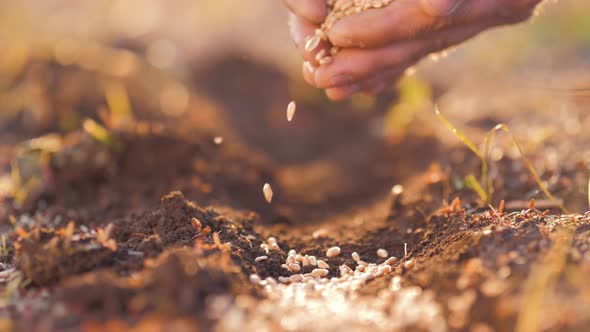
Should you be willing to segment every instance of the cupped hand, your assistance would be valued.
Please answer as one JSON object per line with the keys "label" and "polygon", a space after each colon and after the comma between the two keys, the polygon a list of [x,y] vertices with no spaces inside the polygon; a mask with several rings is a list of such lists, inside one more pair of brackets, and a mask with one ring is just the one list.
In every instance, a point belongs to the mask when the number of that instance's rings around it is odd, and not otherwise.
{"label": "cupped hand", "polygon": [[[312,51],[305,51],[306,40],[312,36],[327,16],[326,0],[284,0],[290,11],[289,22],[293,39],[304,59],[303,76],[309,84],[325,90],[328,97],[334,100],[343,100],[358,92],[377,94],[386,89],[402,75],[406,69],[431,53],[439,52],[473,37],[483,31],[492,27],[520,22],[527,19],[533,12],[540,0],[395,0],[385,7],[378,9],[372,9],[341,18],[327,31],[329,41],[322,41],[319,46]],[[315,57],[319,51],[329,52],[333,46],[339,47],[339,52],[333,56],[333,61],[328,64],[319,65]]]}

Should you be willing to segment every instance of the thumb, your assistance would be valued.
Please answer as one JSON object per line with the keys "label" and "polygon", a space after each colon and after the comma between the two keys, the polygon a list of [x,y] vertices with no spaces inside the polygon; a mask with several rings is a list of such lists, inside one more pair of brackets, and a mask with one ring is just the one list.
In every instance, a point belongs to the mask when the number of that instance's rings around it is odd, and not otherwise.
{"label": "thumb", "polygon": [[325,0],[283,0],[289,9],[297,15],[303,17],[310,22],[318,24],[324,20],[327,13]]}
{"label": "thumb", "polygon": [[421,0],[421,4],[424,11],[431,16],[440,17],[448,16],[453,14],[468,0]]}

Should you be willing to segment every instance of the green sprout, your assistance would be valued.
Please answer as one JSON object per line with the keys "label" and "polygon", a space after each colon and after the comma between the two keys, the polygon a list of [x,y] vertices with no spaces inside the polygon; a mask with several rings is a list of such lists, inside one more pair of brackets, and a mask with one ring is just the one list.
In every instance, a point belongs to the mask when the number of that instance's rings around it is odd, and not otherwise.
{"label": "green sprout", "polygon": [[[531,162],[526,158],[523,150],[508,126],[505,124],[499,124],[490,130],[486,136],[484,143],[484,149],[483,154],[472,141],[450,123],[441,113],[439,109],[435,106],[435,112],[439,119],[452,133],[460,139],[462,143],[470,149],[480,160],[482,164],[481,171],[481,177],[479,182],[473,174],[466,177],[465,182],[466,186],[473,190],[485,204],[491,204],[494,190],[492,181],[489,175],[489,156],[493,140],[497,132],[501,130],[509,135],[528,171],[532,175],[540,189],[546,196],[550,200],[558,206],[562,211],[567,213],[567,211],[561,202],[551,194],[547,187],[541,179]],[[590,191],[589,193],[589,203],[590,201]]]}

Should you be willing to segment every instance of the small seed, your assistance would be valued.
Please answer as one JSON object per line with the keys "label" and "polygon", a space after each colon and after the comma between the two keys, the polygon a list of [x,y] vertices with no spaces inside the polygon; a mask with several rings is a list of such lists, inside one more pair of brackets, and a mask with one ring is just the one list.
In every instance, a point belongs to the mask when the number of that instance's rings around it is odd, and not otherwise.
{"label": "small seed", "polygon": [[299,272],[301,268],[299,264],[295,263],[292,263],[288,265],[289,269],[294,272]]}
{"label": "small seed", "polygon": [[330,63],[334,60],[333,59],[331,56],[328,56],[324,57],[320,60],[317,62],[321,65],[325,65]]}
{"label": "small seed", "polygon": [[309,257],[306,255],[307,256],[303,257],[302,264],[303,266],[307,266],[311,265],[311,263]]}
{"label": "small seed", "polygon": [[325,261],[321,260],[318,260],[317,262],[317,266],[320,268],[324,269],[328,269],[329,267],[329,263],[328,265]]}
{"label": "small seed", "polygon": [[317,266],[317,258],[314,256],[309,256],[310,264],[310,265]]}
{"label": "small seed", "polygon": [[388,253],[384,248],[383,250],[382,248],[377,250],[377,256],[381,257],[382,258],[386,258],[388,257]]}
{"label": "small seed", "polygon": [[302,274],[296,274],[294,275],[293,275],[289,277],[289,281],[294,282],[299,282],[303,281],[304,277]]}
{"label": "small seed", "polygon": [[305,61],[307,62],[304,62],[304,66],[305,70],[306,71],[312,74],[314,73],[316,69],[315,68],[309,61]]}
{"label": "small seed", "polygon": [[330,247],[326,252],[326,256],[330,258],[332,258],[338,256],[340,253],[340,248],[338,247]]}
{"label": "small seed", "polygon": [[352,255],[353,260],[357,262],[360,260],[360,256],[357,252],[353,252]]}
{"label": "small seed", "polygon": [[411,269],[415,266],[415,262],[414,260],[410,260],[404,263],[405,268],[410,269]]}
{"label": "small seed", "polygon": [[290,251],[289,249],[288,256],[295,256],[297,254],[295,250],[294,249],[291,249]]}
{"label": "small seed", "polygon": [[290,264],[295,262],[295,256],[293,255],[289,255],[286,260],[286,264]]}
{"label": "small seed", "polygon": [[395,257],[391,257],[387,259],[384,263],[384,264],[391,265],[397,261],[397,258]]}
{"label": "small seed", "polygon": [[214,143],[217,145],[219,145],[223,143],[224,142],[224,138],[220,136],[218,136],[214,138]]}
{"label": "small seed", "polygon": [[312,276],[315,277],[324,277],[328,275],[329,273],[330,272],[326,269],[317,268],[319,269],[314,269],[311,273]]}
{"label": "small seed", "polygon": [[288,104],[287,111],[287,118],[288,122],[291,122],[293,119],[296,112],[296,103],[293,101],[292,101]]}
{"label": "small seed", "polygon": [[398,184],[398,185],[393,186],[392,190],[391,191],[393,195],[398,196],[402,194],[404,190],[404,188],[403,186]]}
{"label": "small seed", "polygon": [[305,50],[308,52],[310,52],[317,48],[320,42],[322,37],[321,34],[317,34],[317,33],[307,41],[305,46]]}
{"label": "small seed", "polygon": [[265,183],[263,187],[263,192],[265,199],[269,204],[272,202],[273,194],[272,188],[270,184],[269,183]]}
{"label": "small seed", "polygon": [[262,281],[260,277],[256,274],[251,274],[249,277],[250,282],[254,283],[255,284],[260,284],[261,280]]}
{"label": "small seed", "polygon": [[268,256],[260,256],[255,258],[255,262],[258,262],[263,261],[268,259]]}

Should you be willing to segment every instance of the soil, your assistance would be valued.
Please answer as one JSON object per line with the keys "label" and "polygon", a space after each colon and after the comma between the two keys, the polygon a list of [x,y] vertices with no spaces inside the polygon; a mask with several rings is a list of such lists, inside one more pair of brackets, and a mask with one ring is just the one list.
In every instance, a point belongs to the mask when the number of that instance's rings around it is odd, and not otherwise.
{"label": "soil", "polygon": [[[367,304],[385,297],[387,313],[403,298],[393,288],[418,289],[441,308],[443,322],[409,320],[402,327],[382,330],[485,331],[528,331],[531,325],[547,331],[588,331],[590,291],[583,276],[589,271],[590,215],[561,213],[557,205],[544,197],[518,155],[503,154],[493,165],[494,200],[489,207],[481,204],[475,193],[459,184],[462,177],[479,172],[480,161],[465,147],[439,139],[438,123],[412,131],[394,142],[367,129],[370,122],[383,116],[397,96],[392,93],[364,105],[360,103],[333,104],[270,65],[227,55],[218,62],[193,68],[191,88],[193,102],[181,118],[158,113],[139,77],[125,80],[134,111],[134,123],[109,130],[116,144],[107,145],[76,125],[63,125],[75,110],[78,119],[89,117],[108,127],[98,111],[106,103],[97,91],[102,77],[82,69],[38,60],[29,64],[12,86],[16,90],[33,82],[41,86],[40,99],[48,106],[41,114],[27,109],[0,119],[1,170],[14,181],[18,179],[18,190],[0,196],[0,225],[8,240],[0,260],[0,289],[3,293],[0,329],[16,331],[169,331],[223,330],[234,308],[248,307],[238,322],[258,330],[301,330],[305,327],[271,317],[257,318],[255,311],[266,303],[279,306],[269,287],[249,281],[251,274],[276,280],[294,274],[282,266],[290,249],[325,260],[330,265],[327,278],[338,277],[343,263],[354,269],[359,265],[350,255],[356,251],[365,262],[381,264],[387,259],[376,254],[380,247],[396,258],[391,273],[366,280],[347,301]],[[551,168],[541,148],[529,156],[554,194],[563,199],[570,211],[584,211],[587,162],[583,156],[566,157],[571,148],[558,149],[564,142],[549,137],[543,144],[558,151],[559,168]],[[483,113],[464,124],[472,132],[484,132],[508,115],[494,113],[497,119]],[[284,110],[294,90],[299,101],[294,125],[284,120]],[[262,195],[262,184],[271,182],[274,193],[273,204],[267,204]],[[281,250],[266,251],[260,246],[275,236]],[[342,248],[339,256],[328,258],[324,252],[333,245]],[[315,318],[321,328],[322,320],[340,321],[338,315]],[[570,146],[582,146],[590,137],[586,133]],[[588,106],[588,98],[575,99],[581,109]],[[513,127],[529,121],[524,111]],[[391,194],[391,187],[402,184],[404,192]],[[224,136],[223,144],[214,144],[214,136]],[[310,273],[316,267],[304,266],[301,273]],[[343,323],[339,328],[364,329]],[[498,145],[508,151],[510,145],[502,141]],[[504,211],[499,208],[501,199],[506,202]],[[407,316],[391,314],[400,321]]]}

